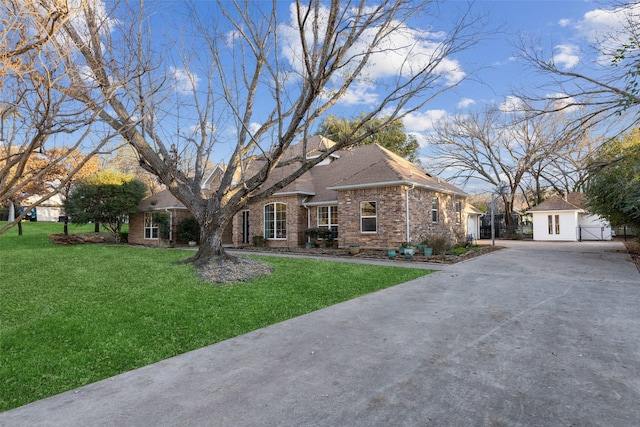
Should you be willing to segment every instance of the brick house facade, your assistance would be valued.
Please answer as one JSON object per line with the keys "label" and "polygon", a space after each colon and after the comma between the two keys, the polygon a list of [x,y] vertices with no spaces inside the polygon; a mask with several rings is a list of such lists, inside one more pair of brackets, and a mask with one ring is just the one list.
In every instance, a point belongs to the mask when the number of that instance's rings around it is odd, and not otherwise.
{"label": "brick house facade", "polygon": [[[309,228],[331,229],[336,236],[335,243],[339,248],[357,244],[362,247],[384,249],[397,246],[404,242],[418,242],[435,236],[444,237],[453,242],[467,234],[466,193],[395,154],[375,144],[339,151],[269,198],[249,205],[234,216],[227,230],[223,243],[235,247],[253,245],[257,235],[269,247],[302,247],[308,240],[305,231]],[[156,200],[155,207],[149,203],[151,198],[141,202],[141,213],[131,219],[129,240],[134,243],[149,243],[148,226],[145,239],[145,216],[152,210],[166,210],[166,205],[180,203],[169,194],[166,200]],[[332,145],[332,141],[320,136],[307,139],[307,157]],[[182,211],[175,206],[167,206],[174,209],[174,227],[186,210],[182,207]],[[204,191],[212,191],[217,183],[212,179]],[[263,186],[268,187],[278,178],[271,176]],[[300,148],[299,144],[290,148],[294,152]]]}

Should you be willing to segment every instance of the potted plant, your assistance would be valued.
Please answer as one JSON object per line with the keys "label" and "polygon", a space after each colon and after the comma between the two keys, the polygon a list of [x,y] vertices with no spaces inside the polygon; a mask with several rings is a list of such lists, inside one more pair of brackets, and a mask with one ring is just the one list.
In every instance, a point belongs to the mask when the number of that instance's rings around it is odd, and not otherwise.
{"label": "potted plant", "polygon": [[413,256],[415,252],[415,247],[411,246],[408,246],[404,248],[404,253],[405,259],[411,259]]}
{"label": "potted plant", "polygon": [[422,251],[426,257],[430,257],[433,253],[433,249],[432,244],[429,239],[425,239],[420,243],[422,246]]}
{"label": "potted plant", "polygon": [[349,253],[352,255],[358,254],[360,251],[360,246],[358,245],[350,245],[349,248]]}
{"label": "potted plant", "polygon": [[392,248],[388,250],[388,255],[389,259],[395,259],[396,255],[396,250]]}

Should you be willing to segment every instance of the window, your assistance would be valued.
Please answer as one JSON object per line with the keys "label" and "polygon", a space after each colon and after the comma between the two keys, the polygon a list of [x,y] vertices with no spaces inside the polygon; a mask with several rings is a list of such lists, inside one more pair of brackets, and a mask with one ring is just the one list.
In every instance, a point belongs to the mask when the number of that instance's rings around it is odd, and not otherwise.
{"label": "window", "polygon": [[159,239],[159,225],[158,214],[154,213],[146,212],[144,218],[144,239]]}
{"label": "window", "polygon": [[559,215],[548,215],[548,234],[556,234],[560,234],[560,232]]}
{"label": "window", "polygon": [[264,235],[265,239],[281,239],[283,240],[287,238],[286,229],[286,204],[282,203],[273,203],[264,206]]}
{"label": "window", "polygon": [[432,222],[437,224],[438,220],[439,201],[437,197],[432,197],[431,205],[431,210]]}
{"label": "window", "polygon": [[461,224],[462,222],[462,202],[460,201],[456,201],[455,206],[456,220],[456,224]]}
{"label": "window", "polygon": [[361,231],[362,232],[370,232],[374,233],[377,232],[377,223],[376,206],[376,202],[361,202],[360,205]]}
{"label": "window", "polygon": [[319,206],[317,212],[317,220],[318,228],[327,228],[334,231],[337,230],[338,224],[338,206]]}

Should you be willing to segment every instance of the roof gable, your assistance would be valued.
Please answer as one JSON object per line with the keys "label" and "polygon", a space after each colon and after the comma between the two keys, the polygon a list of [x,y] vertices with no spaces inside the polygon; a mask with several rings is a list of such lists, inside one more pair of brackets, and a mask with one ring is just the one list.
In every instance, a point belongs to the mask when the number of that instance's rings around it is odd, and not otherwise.
{"label": "roof gable", "polygon": [[186,207],[167,189],[165,189],[141,201],[138,207],[140,211],[160,210],[169,209],[186,209]]}
{"label": "roof gable", "polygon": [[568,193],[565,198],[555,195],[532,208],[528,210],[529,212],[550,211],[584,211],[585,209],[586,200],[584,194],[580,193]]}

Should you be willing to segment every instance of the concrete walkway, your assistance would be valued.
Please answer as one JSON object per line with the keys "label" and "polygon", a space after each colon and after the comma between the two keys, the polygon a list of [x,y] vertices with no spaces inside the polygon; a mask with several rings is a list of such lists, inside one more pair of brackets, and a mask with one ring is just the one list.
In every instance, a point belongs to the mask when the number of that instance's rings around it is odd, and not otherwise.
{"label": "concrete walkway", "polygon": [[640,426],[640,275],[620,243],[559,243],[509,242],[507,249],[456,264],[434,274],[331,307],[0,414],[1,426],[467,426]]}

